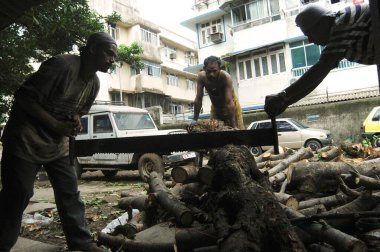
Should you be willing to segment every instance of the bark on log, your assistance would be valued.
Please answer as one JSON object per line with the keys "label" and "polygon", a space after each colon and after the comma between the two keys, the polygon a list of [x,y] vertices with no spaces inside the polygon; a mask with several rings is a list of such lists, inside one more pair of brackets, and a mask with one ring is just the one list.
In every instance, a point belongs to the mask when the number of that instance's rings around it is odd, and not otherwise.
{"label": "bark on log", "polygon": [[353,198],[350,197],[346,195],[339,193],[338,194],[320,198],[311,199],[299,202],[299,209],[303,209],[315,206],[321,204],[328,208],[334,207],[338,205],[342,205],[351,201]]}
{"label": "bark on log", "polygon": [[161,176],[156,172],[151,172],[148,181],[150,189],[155,193],[158,202],[161,206],[175,217],[178,224],[186,227],[191,225],[193,221],[193,217],[191,212],[185,205],[185,204],[171,194],[171,193],[164,183]]}
{"label": "bark on log", "polygon": [[118,203],[118,208],[126,210],[133,209],[137,209],[140,211],[142,211],[146,209],[146,205],[150,203],[147,202],[149,201],[148,196],[149,195],[141,195],[143,196],[127,197],[121,198]]}
{"label": "bark on log", "polygon": [[230,252],[239,251],[305,251],[305,249],[291,225],[288,225],[288,221],[277,200],[271,191],[271,187],[266,177],[255,167],[255,163],[247,148],[229,145],[219,149],[209,158],[214,167],[214,175],[210,190],[210,201],[208,205],[212,206],[211,212],[215,229],[220,241],[220,251],[228,251]]}
{"label": "bark on log", "polygon": [[291,195],[284,193],[274,193],[279,202],[293,209],[297,210],[298,208],[299,203],[297,199]]}
{"label": "bark on log", "polygon": [[332,160],[337,157],[341,155],[342,151],[339,147],[334,146],[334,147],[329,150],[325,152],[321,152],[320,155],[321,159],[324,161],[328,161]]}
{"label": "bark on log", "polygon": [[290,164],[301,160],[304,159],[309,158],[313,156],[313,152],[312,152],[311,148],[302,148],[297,151],[297,152],[283,160],[277,165],[268,171],[268,175],[271,176],[272,176],[281,171],[286,169]]}
{"label": "bark on log", "polygon": [[355,158],[359,157],[363,157],[364,154],[362,150],[355,148],[353,148],[352,144],[348,143],[345,142],[340,145],[340,147],[345,153],[351,157]]}
{"label": "bark on log", "polygon": [[367,247],[364,242],[352,236],[342,232],[339,230],[331,227],[326,224],[312,223],[307,226],[306,231],[317,239],[325,242],[332,245],[337,251],[346,252],[367,252]]}
{"label": "bark on log", "polygon": [[267,161],[262,162],[258,163],[257,164],[257,168],[261,170],[263,169],[270,170],[268,169],[272,168],[277,165],[281,162],[281,160],[277,160],[271,161],[273,160],[269,160]]}
{"label": "bark on log", "polygon": [[214,172],[211,166],[206,165],[201,167],[200,166],[198,173],[199,180],[204,184],[209,185],[211,184],[214,173]]}
{"label": "bark on log", "polygon": [[205,185],[198,182],[194,182],[196,183],[182,184],[177,184],[172,188],[170,190],[173,195],[181,200],[186,201],[192,198],[201,196],[205,191],[206,187]]}
{"label": "bark on log", "polygon": [[322,204],[318,204],[311,207],[298,210],[301,213],[306,216],[310,216],[322,213],[327,211],[325,206]]}
{"label": "bark on log", "polygon": [[171,176],[174,181],[178,183],[188,183],[195,182],[199,179],[197,178],[198,172],[198,167],[192,164],[188,164],[190,165],[177,166],[173,167],[171,172]]}
{"label": "bark on log", "polygon": [[380,163],[363,163],[325,162],[312,162],[308,163],[294,163],[293,166],[289,167],[287,176],[290,186],[298,186],[301,184],[307,184],[304,186],[309,186],[311,191],[318,190],[323,189],[323,185],[326,188],[323,182],[329,180],[336,180],[335,177],[341,174],[348,173],[355,169],[362,175],[373,177],[380,174]]}
{"label": "bark on log", "polygon": [[324,213],[325,214],[338,213],[350,213],[363,211],[367,211],[373,209],[376,205],[380,203],[380,199],[378,195],[376,194],[372,194],[372,193],[368,191],[364,191],[359,197],[348,203],[344,205],[330,210]]}
{"label": "bark on log", "polygon": [[180,252],[192,251],[197,248],[215,245],[217,242],[217,238],[214,227],[211,225],[205,225],[197,227],[189,228],[176,228],[175,237],[175,243],[178,250]]}
{"label": "bark on log", "polygon": [[366,188],[368,190],[380,190],[380,180],[376,178],[376,179],[374,178],[359,174],[359,172],[355,171],[351,171],[350,173],[356,186],[362,186]]}

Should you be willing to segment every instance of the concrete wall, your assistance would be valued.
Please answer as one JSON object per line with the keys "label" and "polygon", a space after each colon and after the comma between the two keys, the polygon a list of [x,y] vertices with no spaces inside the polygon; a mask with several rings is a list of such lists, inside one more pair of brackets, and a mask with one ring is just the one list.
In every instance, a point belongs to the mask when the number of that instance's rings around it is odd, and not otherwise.
{"label": "concrete wall", "polygon": [[[334,144],[338,144],[349,138],[356,142],[360,142],[360,128],[363,122],[373,107],[380,105],[380,98],[378,97],[366,99],[329,103],[304,107],[297,107],[289,108],[279,117],[290,117],[298,120],[308,126],[314,128],[321,128],[330,130],[334,140]],[[244,117],[244,122],[247,127],[252,121],[267,119],[267,116],[265,112],[255,112],[257,113],[245,114]],[[313,122],[310,117],[319,117],[320,117]]]}

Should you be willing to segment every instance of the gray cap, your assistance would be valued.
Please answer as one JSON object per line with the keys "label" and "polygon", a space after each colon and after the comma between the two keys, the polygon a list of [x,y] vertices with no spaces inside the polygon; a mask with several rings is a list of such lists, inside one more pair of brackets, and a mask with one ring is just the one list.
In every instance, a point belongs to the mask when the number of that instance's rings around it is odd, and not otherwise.
{"label": "gray cap", "polygon": [[328,9],[317,4],[308,4],[296,17],[295,21],[298,27],[299,26],[303,32],[309,30],[320,21],[321,17],[328,16],[332,17],[336,15],[335,12],[331,11]]}

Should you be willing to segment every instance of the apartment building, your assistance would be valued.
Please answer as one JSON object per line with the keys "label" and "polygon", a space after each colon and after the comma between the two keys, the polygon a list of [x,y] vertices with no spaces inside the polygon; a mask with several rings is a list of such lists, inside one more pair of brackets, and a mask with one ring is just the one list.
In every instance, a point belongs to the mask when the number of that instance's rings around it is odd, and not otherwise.
{"label": "apartment building", "polygon": [[136,0],[88,0],[89,6],[100,14],[105,15],[109,15],[114,11],[122,16],[122,20],[115,24],[108,24],[108,32],[114,37],[118,44],[131,45],[134,41],[142,46],[144,51],[142,57],[145,67],[139,73],[126,64],[119,65],[111,74],[98,74],[101,80],[101,89],[97,99],[101,100],[117,102],[121,101],[130,106],[145,108],[157,106],[161,107],[164,114],[176,115],[180,117],[185,113],[192,109],[192,105],[195,97],[196,74],[184,71],[186,67],[198,64],[197,43],[176,33],[149,21],[140,16],[139,10],[135,8],[136,4]]}
{"label": "apartment building", "polygon": [[[279,92],[295,81],[317,61],[323,48],[308,42],[307,38],[295,24],[295,17],[302,7],[310,2],[316,3],[334,10],[338,10],[352,4],[367,2],[369,0],[325,0],[321,1],[295,0],[194,0],[194,17],[180,23],[196,32],[199,51],[199,61],[202,62],[206,57],[213,55],[221,57],[227,64],[244,111],[262,109],[266,95]],[[334,69],[314,91],[295,105],[303,105],[350,99],[369,97],[379,95],[376,66],[366,66],[342,60],[336,69]],[[202,65],[186,67],[187,71],[198,72]],[[204,105],[204,111],[207,112],[208,107]]]}

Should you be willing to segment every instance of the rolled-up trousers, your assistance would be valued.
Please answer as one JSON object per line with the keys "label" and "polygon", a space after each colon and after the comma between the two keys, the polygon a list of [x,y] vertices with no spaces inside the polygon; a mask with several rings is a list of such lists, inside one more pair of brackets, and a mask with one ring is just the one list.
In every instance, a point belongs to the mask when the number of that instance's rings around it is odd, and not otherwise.
{"label": "rolled-up trousers", "polygon": [[43,166],[47,173],[54,191],[55,201],[65,235],[67,243],[69,249],[84,250],[90,243],[92,239],[85,220],[85,208],[80,196],[78,189],[77,179],[74,167],[69,165],[69,157],[64,157],[48,163],[40,164],[36,164],[17,157],[8,151],[4,145],[1,163],[1,178],[2,188],[0,192],[0,252],[8,252],[16,242],[20,232],[23,212],[28,205],[30,199],[33,195],[34,182],[38,171]]}

